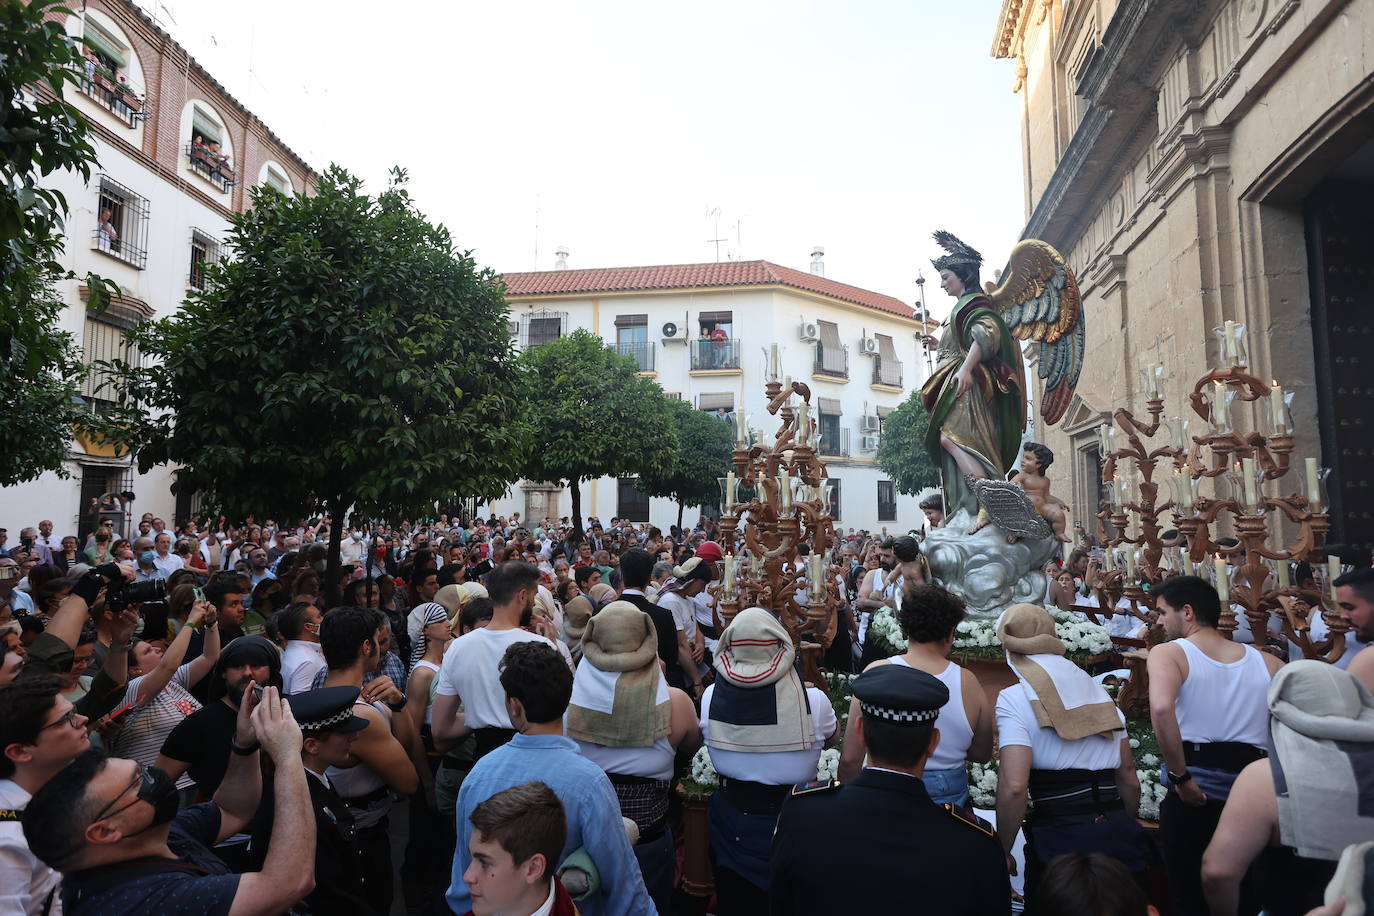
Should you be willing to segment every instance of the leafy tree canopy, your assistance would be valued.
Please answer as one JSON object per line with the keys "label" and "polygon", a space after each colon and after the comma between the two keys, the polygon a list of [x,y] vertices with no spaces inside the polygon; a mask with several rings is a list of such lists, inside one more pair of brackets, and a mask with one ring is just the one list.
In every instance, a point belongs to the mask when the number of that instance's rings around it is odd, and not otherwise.
{"label": "leafy tree canopy", "polygon": [[939,469],[931,460],[925,449],[924,441],[929,422],[929,415],[923,405],[918,392],[913,394],[884,420],[877,456],[879,467],[893,482],[899,492],[913,496],[926,487],[939,486]]}
{"label": "leafy tree canopy", "polygon": [[690,506],[714,505],[721,498],[717,479],[724,476],[732,469],[734,441],[732,424],[708,412],[695,409],[685,402],[677,399],[666,399],[680,445],[672,461],[662,472],[641,473],[636,486],[652,496],[671,498],[679,502],[679,525],[681,521],[681,507]]}
{"label": "leafy tree canopy", "polygon": [[[60,23],[43,19],[57,0],[35,0],[31,2],[0,2],[0,371],[6,379],[0,390],[0,441],[5,442],[6,460],[0,464],[0,486],[13,485],[52,470],[62,474],[73,427],[86,416],[77,394],[83,370],[80,354],[70,334],[59,329],[63,303],[54,290],[54,279],[74,276],[56,261],[62,251],[67,202],[60,192],[38,186],[39,180],[59,170],[73,170],[88,180],[97,155],[89,140],[90,124],[63,98],[67,83],[74,82],[83,57],[78,44],[66,34]],[[110,284],[93,275],[86,276],[90,307],[100,309],[107,303]]]}
{"label": "leafy tree canopy", "polygon": [[679,449],[678,432],[670,413],[669,402],[657,382],[638,376],[634,358],[619,354],[597,336],[582,328],[567,336],[526,349],[518,358],[524,373],[524,419],[531,432],[531,444],[521,475],[529,480],[567,482],[571,487],[575,530],[582,533],[579,481],[605,476],[622,477],[665,474],[672,467]]}
{"label": "leafy tree canopy", "polygon": [[200,493],[206,509],[236,516],[294,517],[321,507],[333,512],[331,559],[336,555],[343,513],[392,519],[432,514],[435,502],[499,494],[516,477],[525,435],[518,422],[517,383],[499,278],[453,247],[448,230],[425,221],[404,189],[405,173],[395,169],[391,186],[375,198],[363,193],[359,179],[331,166],[313,196],[284,196],[269,188],[254,191],[252,210],[233,216],[228,241],[235,258],[210,268],[208,289],[194,294],[177,315],[142,325],[133,332],[149,366],[114,365],[118,390],[140,406],[114,414],[110,436],[135,448],[141,469],[168,462],[180,465],[177,487]]}

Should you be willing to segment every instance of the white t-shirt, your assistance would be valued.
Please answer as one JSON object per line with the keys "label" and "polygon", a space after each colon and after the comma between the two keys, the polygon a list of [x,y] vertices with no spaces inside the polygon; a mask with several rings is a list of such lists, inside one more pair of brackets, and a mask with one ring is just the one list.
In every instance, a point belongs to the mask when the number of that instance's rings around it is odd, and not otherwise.
{"label": "white t-shirt", "polygon": [[[30,851],[19,821],[0,822],[0,887],[5,891],[0,896],[0,914],[7,916],[36,916],[43,913],[61,914],[60,887],[61,875],[41,861]],[[0,780],[0,807],[21,813],[31,799],[30,794],[12,780]],[[52,894],[52,907],[44,909]]]}
{"label": "white t-shirt", "polygon": [[[817,688],[807,687],[806,692],[816,738],[810,750],[757,753],[723,750],[712,747],[708,750],[716,772],[729,778],[775,785],[788,785],[815,781],[820,754],[825,742],[836,731],[837,719],[831,702],[825,693]],[[701,702],[701,726],[704,739],[709,737],[709,711],[714,689],[713,685],[706,689]]]}
{"label": "white t-shirt", "polygon": [[1094,735],[1075,741],[1065,741],[1050,727],[1040,727],[1024,689],[1019,682],[999,692],[995,713],[1000,747],[1023,746],[1032,748],[1032,767],[1036,769],[1057,770],[1079,768],[1092,770],[1117,769],[1121,762],[1120,740],[1126,736],[1124,716],[1117,710],[1123,728],[1108,737]]}
{"label": "white t-shirt", "polygon": [[681,630],[685,633],[689,646],[694,642],[697,632],[697,624],[695,616],[695,604],[693,600],[675,592],[661,592],[658,597],[658,604],[671,612],[677,625],[677,629]]}
{"label": "white t-shirt", "polygon": [[496,630],[481,628],[472,631],[453,641],[445,652],[437,681],[436,696],[461,696],[468,726],[473,728],[494,727],[509,729],[513,727],[506,710],[505,692],[500,683],[500,663],[508,646],[522,642],[542,642],[557,650],[555,644],[543,636],[521,629]]}

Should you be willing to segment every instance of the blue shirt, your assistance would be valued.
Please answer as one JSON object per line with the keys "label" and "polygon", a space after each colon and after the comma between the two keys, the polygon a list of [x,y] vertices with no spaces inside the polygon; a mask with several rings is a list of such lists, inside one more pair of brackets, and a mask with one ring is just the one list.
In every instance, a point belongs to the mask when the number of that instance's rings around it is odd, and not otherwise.
{"label": "blue shirt", "polygon": [[628,842],[617,796],[603,769],[581,756],[574,741],[562,736],[517,734],[505,745],[490,752],[477,763],[463,781],[456,806],[457,838],[451,885],[445,897],[454,913],[467,913],[473,906],[463,875],[471,862],[469,843],[472,830],[470,815],[477,805],[498,792],[533,781],[541,781],[553,790],[564,806],[567,819],[567,839],[560,861],[583,847],[594,862],[601,882],[598,893],[576,904],[584,916],[635,916],[657,912],[646,890],[637,860]]}
{"label": "blue shirt", "polygon": [[161,913],[182,916],[228,916],[242,876],[232,873],[211,851],[221,827],[221,812],[212,802],[183,809],[172,823],[167,844],[178,859],[139,860],[140,864],[128,862],[69,873],[64,877],[64,911],[70,916],[124,916],[135,913]]}

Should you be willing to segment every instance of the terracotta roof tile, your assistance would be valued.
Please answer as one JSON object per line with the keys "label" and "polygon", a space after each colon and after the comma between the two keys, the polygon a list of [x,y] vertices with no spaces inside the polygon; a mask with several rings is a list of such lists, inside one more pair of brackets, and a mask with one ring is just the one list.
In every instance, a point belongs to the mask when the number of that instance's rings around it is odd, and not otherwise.
{"label": "terracotta roof tile", "polygon": [[907,319],[915,319],[916,314],[912,307],[896,298],[762,260],[652,266],[541,271],[504,274],[508,295],[527,296],[762,285],[782,285],[853,303]]}

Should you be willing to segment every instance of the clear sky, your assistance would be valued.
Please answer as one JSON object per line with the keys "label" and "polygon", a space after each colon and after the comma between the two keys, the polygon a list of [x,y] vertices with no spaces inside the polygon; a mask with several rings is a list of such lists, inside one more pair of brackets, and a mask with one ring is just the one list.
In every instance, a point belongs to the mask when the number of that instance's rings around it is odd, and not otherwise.
{"label": "clear sky", "polygon": [[[1011,93],[1015,64],[988,56],[999,3],[878,0],[845,3],[700,0],[689,5],[628,2],[301,2],[297,0],[137,0],[229,90],[317,170],[337,162],[379,189],[393,163],[407,168],[416,203],[483,263],[505,272],[552,268],[556,246],[570,247],[572,268],[708,261],[719,257],[760,258],[806,270],[812,245],[825,246],[827,277],[913,301],[917,269],[932,279],[933,230],[945,227],[985,254],[985,280],[1003,263],[1024,222],[1019,97]],[[936,277],[925,290],[933,313],[948,310]]]}

